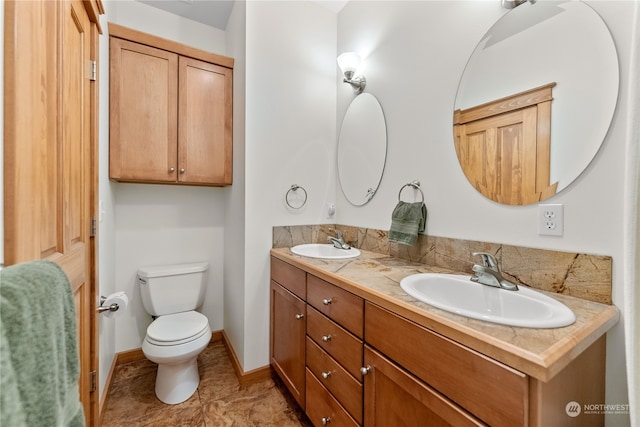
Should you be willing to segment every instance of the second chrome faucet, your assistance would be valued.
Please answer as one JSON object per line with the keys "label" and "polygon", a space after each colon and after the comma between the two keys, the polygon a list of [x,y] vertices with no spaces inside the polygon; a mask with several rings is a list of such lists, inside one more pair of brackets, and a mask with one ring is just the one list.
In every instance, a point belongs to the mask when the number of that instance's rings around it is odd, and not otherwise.
{"label": "second chrome faucet", "polygon": [[351,246],[347,244],[344,240],[342,233],[338,230],[333,229],[329,229],[329,231],[333,232],[337,235],[335,237],[331,236],[328,236],[327,240],[333,244],[336,248],[340,249],[344,249],[346,250],[351,249]]}
{"label": "second chrome faucet", "polygon": [[472,281],[485,285],[512,291],[517,291],[518,287],[516,284],[509,281],[502,275],[497,261],[492,254],[485,252],[474,252],[472,256],[479,256],[481,259],[481,264],[474,264],[472,268],[474,274],[471,278]]}

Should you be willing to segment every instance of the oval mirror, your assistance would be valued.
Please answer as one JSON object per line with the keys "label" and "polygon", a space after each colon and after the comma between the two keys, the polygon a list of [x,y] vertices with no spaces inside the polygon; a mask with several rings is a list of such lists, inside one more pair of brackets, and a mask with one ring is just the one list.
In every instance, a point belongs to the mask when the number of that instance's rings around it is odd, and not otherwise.
{"label": "oval mirror", "polygon": [[465,68],[456,94],[454,120],[454,141],[460,164],[468,180],[480,193],[497,202],[512,205],[527,205],[547,199],[568,186],[584,171],[597,153],[607,133],[616,105],[619,81],[617,53],[612,37],[600,16],[589,6],[580,1],[539,1],[525,3],[506,13],[490,29],[475,49]]}
{"label": "oval mirror", "polygon": [[374,196],[381,181],[386,160],[387,142],[386,123],[381,105],[375,97],[367,92],[356,97],[350,104],[344,117],[339,136],[337,157],[339,182],[346,199],[355,206],[362,206],[369,202]]}

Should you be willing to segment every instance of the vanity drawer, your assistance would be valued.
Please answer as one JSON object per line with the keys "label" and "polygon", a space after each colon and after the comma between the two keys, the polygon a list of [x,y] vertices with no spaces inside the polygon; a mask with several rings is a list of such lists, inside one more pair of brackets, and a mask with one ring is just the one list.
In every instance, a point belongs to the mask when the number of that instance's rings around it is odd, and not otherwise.
{"label": "vanity drawer", "polygon": [[386,310],[368,302],[365,307],[366,328],[365,341],[425,382],[488,424],[494,426],[522,426],[527,424],[527,410],[529,379],[526,375]]}
{"label": "vanity drawer", "polygon": [[307,282],[307,302],[325,315],[333,320],[361,339],[363,336],[363,321],[364,303],[363,299],[353,294],[327,282],[312,275],[308,275]]}
{"label": "vanity drawer", "polygon": [[363,399],[363,388],[362,384],[351,376],[341,365],[325,352],[311,339],[307,337],[306,347],[307,367],[315,376],[335,397],[358,423],[362,423]]}
{"label": "vanity drawer", "polygon": [[308,304],[307,309],[307,335],[344,367],[354,378],[361,379],[360,369],[363,365],[363,342],[310,306]]}
{"label": "vanity drawer", "polygon": [[271,278],[278,283],[293,293],[301,299],[306,300],[306,273],[302,270],[274,257],[271,257]]}
{"label": "vanity drawer", "polygon": [[357,427],[358,423],[354,420],[340,404],[307,368],[306,375],[306,389],[307,399],[306,414],[315,426],[327,425],[336,426]]}

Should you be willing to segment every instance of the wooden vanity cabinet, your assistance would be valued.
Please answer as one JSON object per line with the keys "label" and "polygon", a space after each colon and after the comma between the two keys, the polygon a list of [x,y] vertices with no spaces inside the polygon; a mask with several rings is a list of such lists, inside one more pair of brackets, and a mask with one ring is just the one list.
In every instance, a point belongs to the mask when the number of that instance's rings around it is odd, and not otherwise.
{"label": "wooden vanity cabinet", "polygon": [[315,426],[324,425],[329,420],[329,425],[363,425],[363,391],[361,370],[363,363],[364,299],[308,273],[307,278],[307,399],[306,413]]}
{"label": "wooden vanity cabinet", "polygon": [[306,273],[299,269],[274,258],[271,259],[270,311],[270,363],[300,406],[304,409],[306,392],[305,377],[305,347],[306,325],[306,302],[300,297],[304,298],[306,286]]}
{"label": "wooden vanity cabinet", "polygon": [[271,257],[271,346],[270,351],[271,365],[303,408],[314,425],[354,426],[363,425],[363,390],[361,370],[363,363],[364,300],[361,298],[308,273],[276,258]]}
{"label": "wooden vanity cabinet", "polygon": [[[229,185],[232,181],[232,98],[233,60],[110,24],[110,178],[116,181],[219,186]],[[210,61],[221,58],[221,64]]]}
{"label": "wooden vanity cabinet", "polygon": [[[572,418],[566,414],[566,405],[572,402],[604,402],[606,336],[601,336],[546,382],[535,378],[502,363],[354,294],[272,256],[271,363],[300,403],[314,425],[383,427],[394,426],[441,426],[544,427],[553,426],[574,427],[596,427],[604,424],[604,414],[592,414]],[[304,313],[305,322],[294,323],[291,318]]]}
{"label": "wooden vanity cabinet", "polygon": [[[461,413],[467,412],[471,420],[475,419],[478,425],[482,425],[481,420],[492,426],[526,426],[529,379],[526,375],[403,318],[374,304],[365,303],[365,339],[367,344],[408,371],[420,382],[444,396],[450,407],[455,408]],[[374,401],[365,401],[365,406],[378,406],[381,395],[374,395]],[[365,377],[365,394],[370,395],[368,380]],[[374,372],[379,367],[374,364],[368,364]]]}
{"label": "wooden vanity cabinet", "polygon": [[408,426],[420,427],[425,426],[433,427],[456,426],[487,426],[469,414],[432,388],[404,370],[370,347],[365,345],[365,363],[369,371],[366,376],[365,381],[366,385],[364,398],[365,414],[365,427]]}

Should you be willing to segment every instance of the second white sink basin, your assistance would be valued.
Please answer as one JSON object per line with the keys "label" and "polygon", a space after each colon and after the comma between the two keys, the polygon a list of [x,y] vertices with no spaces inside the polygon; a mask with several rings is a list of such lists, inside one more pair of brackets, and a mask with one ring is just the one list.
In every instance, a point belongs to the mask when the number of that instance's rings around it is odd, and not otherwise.
{"label": "second white sink basin", "polygon": [[316,243],[312,244],[303,244],[292,247],[291,252],[295,254],[314,258],[331,259],[344,259],[353,258],[358,256],[362,253],[358,249],[354,248],[348,249],[340,249],[335,247],[331,244],[319,244]]}
{"label": "second white sink basin", "polygon": [[470,276],[432,273],[421,273],[408,276],[401,280],[400,284],[403,290],[415,298],[421,301],[444,310],[472,318],[506,325],[533,328],[553,328],[567,326],[575,322],[575,315],[567,306],[558,301],[539,292],[520,286],[518,291],[511,291],[484,285],[471,281]]}

